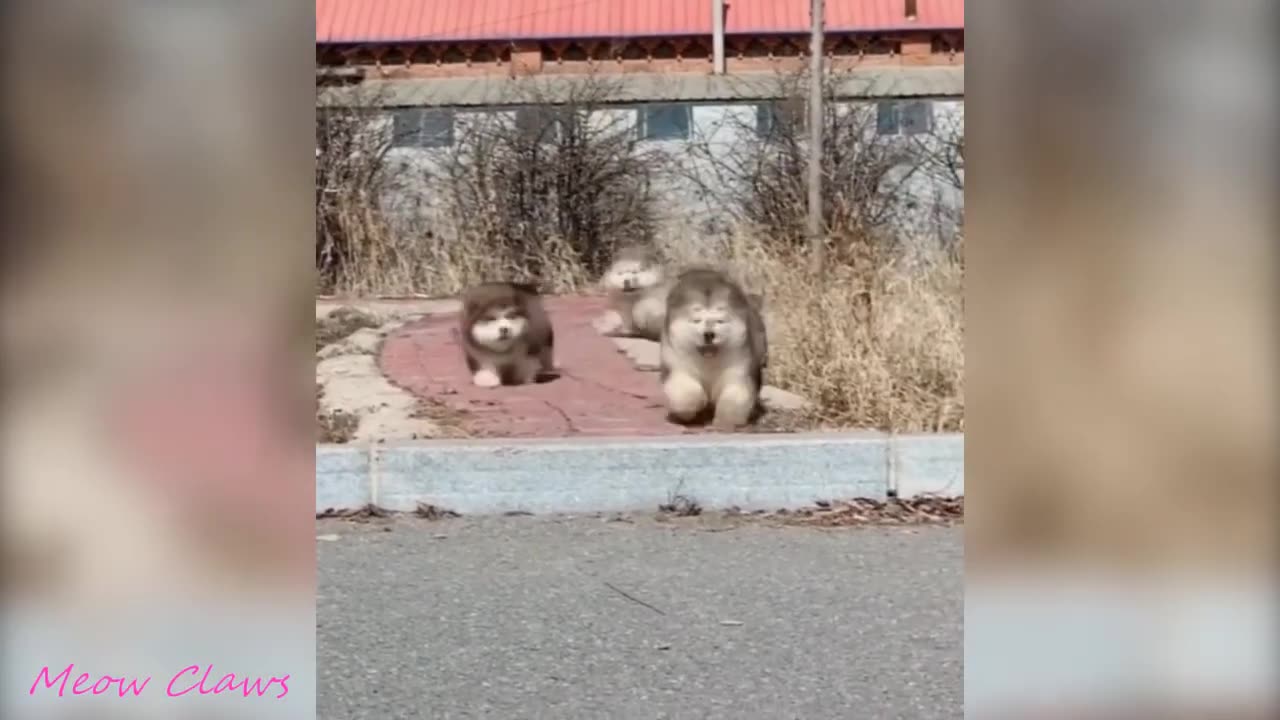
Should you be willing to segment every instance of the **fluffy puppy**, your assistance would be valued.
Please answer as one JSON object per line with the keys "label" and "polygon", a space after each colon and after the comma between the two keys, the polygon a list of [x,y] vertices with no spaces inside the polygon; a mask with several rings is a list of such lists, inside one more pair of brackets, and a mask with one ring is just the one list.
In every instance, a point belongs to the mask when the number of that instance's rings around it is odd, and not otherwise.
{"label": "fluffy puppy", "polygon": [[461,335],[466,364],[472,374],[474,384],[481,387],[533,383],[539,376],[553,372],[554,333],[541,302],[537,288],[528,284],[505,282],[488,282],[470,288],[464,293],[461,321]]}
{"label": "fluffy puppy", "polygon": [[666,312],[666,297],[673,283],[667,279],[661,258],[651,247],[631,246],[620,249],[602,279],[602,283],[608,294],[611,309],[620,317],[622,323],[605,333],[612,336],[641,337],[656,341],[660,339]]}
{"label": "fluffy puppy", "polygon": [[734,282],[721,272],[712,269],[696,268],[684,272],[678,277],[667,298],[667,311],[660,343],[660,376],[669,416],[680,423],[694,422],[711,411],[714,426],[720,429],[735,429],[750,423],[757,413],[768,349],[765,328],[757,304]]}

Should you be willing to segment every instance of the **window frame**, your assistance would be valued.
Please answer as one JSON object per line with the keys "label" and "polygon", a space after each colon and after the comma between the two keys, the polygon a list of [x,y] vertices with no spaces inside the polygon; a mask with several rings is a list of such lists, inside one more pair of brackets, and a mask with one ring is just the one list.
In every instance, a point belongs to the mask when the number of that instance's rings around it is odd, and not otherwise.
{"label": "window frame", "polygon": [[757,137],[764,139],[777,137],[776,131],[781,121],[793,125],[796,133],[804,133],[808,125],[808,119],[805,109],[804,103],[791,99],[784,99],[754,103],[755,109],[755,133]]}
{"label": "window frame", "polygon": [[[876,102],[876,135],[883,137],[912,136],[931,133],[935,125],[934,102],[928,99],[914,99],[910,100],[885,100]],[[920,113],[918,124],[909,120],[909,115],[914,109]]]}
{"label": "window frame", "polygon": [[[559,106],[551,105],[523,105],[515,107],[512,120],[516,131],[521,132],[538,130],[537,144],[559,144],[564,136],[565,125],[572,122],[572,111]],[[534,122],[529,122],[522,118],[527,118],[532,114]]]}
{"label": "window frame", "polygon": [[[456,111],[452,108],[428,107],[395,108],[392,112],[392,127],[391,148],[434,149],[441,149],[453,146],[456,139]],[[429,132],[428,120],[432,118],[443,118],[447,120],[447,126],[435,128],[433,132]],[[410,116],[417,119],[411,124],[407,120]],[[406,125],[415,126],[412,130],[407,129]]]}
{"label": "window frame", "polygon": [[[647,142],[662,142],[687,141],[691,139],[693,131],[693,105],[689,103],[648,103],[638,106],[636,118],[637,136],[640,141]],[[678,135],[663,134],[656,137],[651,131],[652,117],[662,112],[669,112],[674,110],[679,112],[679,117],[683,118],[683,132]]]}

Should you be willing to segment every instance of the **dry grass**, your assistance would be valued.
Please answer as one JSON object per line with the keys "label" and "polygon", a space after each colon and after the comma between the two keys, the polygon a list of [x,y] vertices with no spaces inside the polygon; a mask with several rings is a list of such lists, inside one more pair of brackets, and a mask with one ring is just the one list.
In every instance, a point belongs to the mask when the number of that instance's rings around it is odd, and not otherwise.
{"label": "dry grass", "polygon": [[770,375],[774,383],[811,399],[821,411],[823,423],[901,431],[956,431],[964,429],[963,273],[959,264],[942,257],[920,257],[909,263],[901,258],[880,258],[880,262],[859,267],[853,264],[836,265],[816,283],[796,258],[762,252],[749,267],[760,275],[770,308],[774,339]]}
{"label": "dry grass", "polygon": [[[826,272],[816,279],[806,271],[806,259],[791,241],[745,229],[721,243],[710,243],[696,227],[682,233],[667,225],[674,238],[658,239],[673,266],[695,261],[724,265],[752,291],[764,293],[771,348],[767,382],[809,398],[816,408],[805,417],[778,418],[781,430],[807,426],[858,427],[899,431],[962,431],[964,414],[963,251],[885,251],[884,244],[846,238],[833,240]],[[323,291],[349,296],[420,294],[448,297],[479,281],[498,279],[534,281],[547,293],[574,293],[592,286],[596,279],[590,268],[600,249],[621,239],[608,234],[591,237],[592,246],[554,234],[556,223],[544,218],[533,240],[499,219],[513,215],[493,193],[470,193],[462,206],[418,207],[411,222],[378,208],[379,172],[337,163],[319,185],[317,266]],[[929,240],[904,244],[926,248]]]}
{"label": "dry grass", "polygon": [[380,326],[378,319],[366,313],[350,307],[342,307],[336,309],[324,317],[316,320],[315,329],[315,348],[317,352],[328,345],[343,340],[360,329],[369,328],[376,328]]}
{"label": "dry grass", "polygon": [[847,500],[836,503],[822,502],[815,507],[805,508],[789,513],[775,513],[774,517],[793,524],[813,525],[823,527],[842,527],[876,525],[947,525],[964,524],[964,497],[920,497],[904,499],[891,498],[883,501],[864,498]]}
{"label": "dry grass", "polygon": [[466,428],[467,413],[452,407],[442,401],[434,399],[419,399],[411,417],[430,420],[437,427],[437,433],[432,437],[446,439],[466,439],[476,436]]}
{"label": "dry grass", "polygon": [[[343,296],[360,297],[417,293],[435,297],[453,296],[471,284],[496,279],[538,282],[545,291],[560,293],[578,290],[592,282],[566,242],[554,237],[546,238],[536,258],[530,258],[492,241],[482,216],[469,226],[454,230],[446,220],[409,231],[395,231],[381,213],[357,207],[358,203],[339,200],[335,202],[345,232],[346,254],[331,291]],[[536,277],[529,272],[529,267],[541,267]]]}
{"label": "dry grass", "polygon": [[[372,128],[368,111],[326,105],[317,117],[317,274],[319,291],[348,296],[420,294],[447,297],[480,280],[531,280],[550,293],[576,292],[591,286],[615,243],[648,240],[665,231],[676,237],[657,239],[675,266],[694,260],[725,266],[752,291],[764,293],[771,348],[767,382],[809,398],[817,408],[804,416],[775,415],[759,431],[782,431],[814,425],[874,428],[903,432],[964,430],[963,251],[886,251],[884,242],[834,239],[826,272],[813,278],[796,246],[805,215],[803,123],[779,122],[767,137],[756,137],[752,117],[732,153],[719,153],[698,143],[670,158],[637,142],[626,124],[584,122],[615,90],[605,78],[589,78],[575,85],[568,101],[535,117],[534,126],[497,120],[469,123],[447,152],[421,167],[388,162],[392,135]],[[905,167],[963,192],[963,122],[938,127],[937,143],[903,144],[874,134],[875,112],[836,112],[834,102],[826,119],[827,226],[860,235],[892,235],[907,182],[896,170]],[[718,203],[715,224],[753,223],[771,231],[742,230],[723,243],[711,243],[702,227],[675,228],[666,200],[651,187],[678,176]],[[803,98],[804,75],[780,76],[779,98]],[[543,107],[547,98],[530,97],[519,104]],[[359,104],[375,109],[385,99],[374,96]],[[927,240],[892,245],[928,246]]]}
{"label": "dry grass", "polygon": [[[802,252],[760,241],[756,234],[742,232],[720,246],[699,245],[697,252],[667,246],[666,253],[677,264],[710,261],[724,266],[752,290],[765,294],[771,346],[768,382],[811,399],[816,408],[802,418],[790,418],[786,425],[873,428],[903,432],[964,431],[963,261],[940,251],[876,252],[861,244],[835,244],[827,271],[817,280],[808,273]],[[459,242],[439,233],[430,238],[393,238],[389,232],[362,254],[368,261],[349,268],[348,290],[362,294],[422,293],[447,296],[478,280],[496,277],[528,279],[519,260],[477,241]],[[566,253],[556,253],[556,242],[550,239],[542,267],[554,270],[537,279],[548,292],[574,292],[590,285],[592,278]]]}
{"label": "dry grass", "polygon": [[626,119],[598,113],[604,100],[618,91],[617,77],[592,75],[560,83],[567,96],[555,99],[541,95],[538,84],[523,87],[510,99],[531,112],[510,117],[498,113],[474,114],[458,124],[448,147],[413,157],[392,150],[400,130],[376,111],[388,98],[372,89],[349,108],[317,96],[316,245],[317,284],[320,292],[354,296],[416,292],[435,296],[451,295],[477,281],[503,279],[537,282],[548,291],[567,292],[580,288],[602,269],[617,239],[651,238],[659,209],[650,181],[663,167],[668,156],[651,145],[640,144]]}
{"label": "dry grass", "polygon": [[[764,293],[770,337],[769,382],[810,399],[816,405],[810,419],[823,426],[875,428],[903,432],[963,431],[964,411],[963,262],[961,257],[939,251],[888,252],[871,250],[868,244],[834,241],[829,266],[819,279],[810,275],[803,252],[760,241],[757,235],[743,232],[710,252],[751,290]],[[710,260],[705,248],[679,259],[695,262]],[[667,254],[680,257],[681,249],[673,248]]]}
{"label": "dry grass", "polygon": [[321,402],[324,392],[322,384],[316,383],[316,443],[325,443],[344,444],[351,441],[354,437],[359,424],[359,417],[352,413],[340,410],[326,410],[322,408]]}

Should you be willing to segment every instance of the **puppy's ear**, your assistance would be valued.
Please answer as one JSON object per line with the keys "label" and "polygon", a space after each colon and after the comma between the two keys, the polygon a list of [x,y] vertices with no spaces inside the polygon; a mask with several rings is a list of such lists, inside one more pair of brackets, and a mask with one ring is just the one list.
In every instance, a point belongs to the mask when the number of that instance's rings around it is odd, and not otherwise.
{"label": "puppy's ear", "polygon": [[765,302],[763,294],[757,293],[746,293],[746,296],[749,303],[759,312],[764,311],[764,302]]}

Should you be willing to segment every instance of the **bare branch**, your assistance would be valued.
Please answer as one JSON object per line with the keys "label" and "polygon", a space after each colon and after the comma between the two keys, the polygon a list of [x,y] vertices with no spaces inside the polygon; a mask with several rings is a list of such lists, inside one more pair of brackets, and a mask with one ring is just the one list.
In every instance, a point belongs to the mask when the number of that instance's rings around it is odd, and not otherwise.
{"label": "bare branch", "polygon": [[[698,161],[683,168],[684,175],[734,218],[765,230],[775,240],[794,245],[803,243],[807,203],[806,171],[809,154],[804,99],[810,78],[808,68],[790,73],[779,73],[774,77],[776,102],[752,107],[749,112],[733,111],[725,122],[732,127],[733,147],[726,148],[709,139],[720,129],[695,138],[690,151]],[[823,189],[824,224],[836,238],[868,238],[883,233],[896,221],[912,180],[924,163],[910,140],[877,135],[875,104],[837,102],[837,89],[845,82],[847,71],[828,67],[821,80],[828,101],[824,105]]]}

